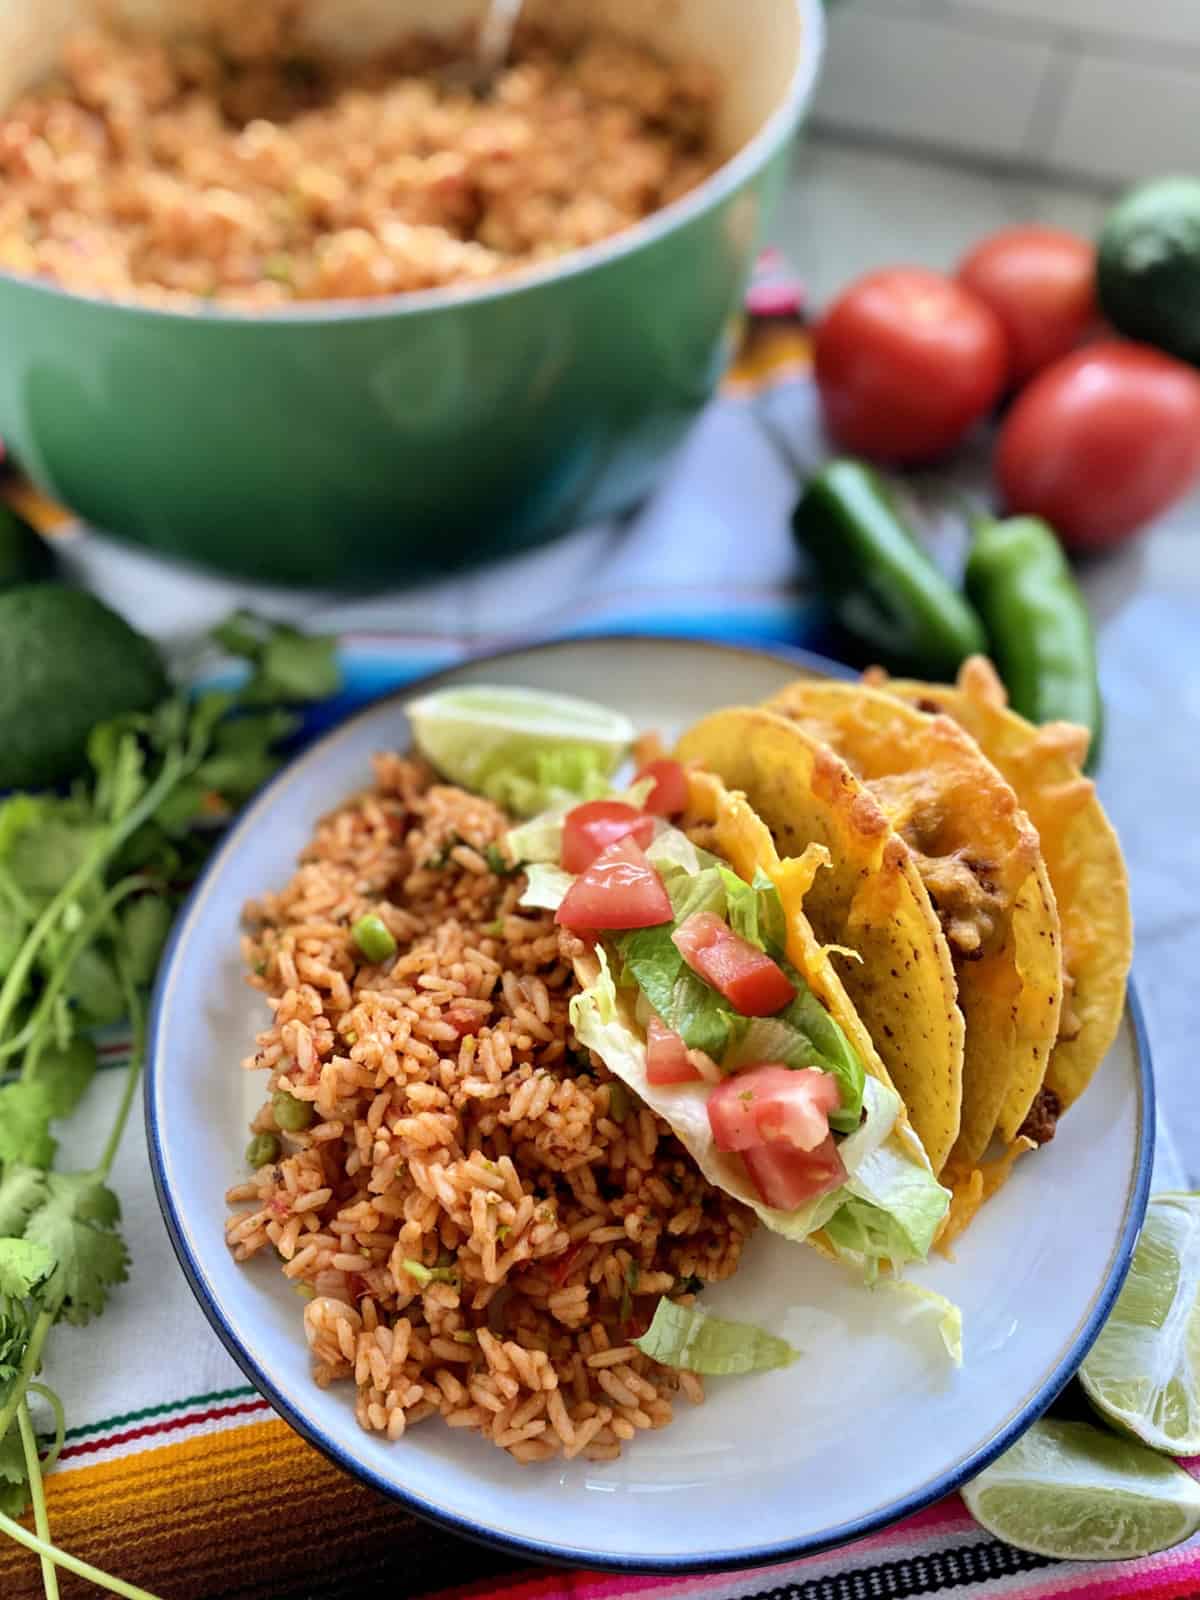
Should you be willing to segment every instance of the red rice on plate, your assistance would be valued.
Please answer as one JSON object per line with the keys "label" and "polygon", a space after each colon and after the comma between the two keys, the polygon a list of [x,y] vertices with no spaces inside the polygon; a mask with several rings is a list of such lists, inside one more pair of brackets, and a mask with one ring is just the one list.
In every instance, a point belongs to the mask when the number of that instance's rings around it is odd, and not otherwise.
{"label": "red rice on plate", "polygon": [[[228,1242],[240,1261],[271,1247],[308,1302],[302,1316],[318,1385],[353,1380],[361,1426],[399,1440],[409,1426],[438,1412],[450,1426],[476,1429],[522,1462],[577,1455],[610,1460],[640,1430],[667,1425],[676,1394],[703,1399],[701,1379],[657,1365],[633,1347],[663,1293],[684,1299],[691,1278],[714,1282],[734,1272],[753,1215],[704,1180],[663,1122],[631,1100],[597,1059],[578,1049],[568,1026],[572,939],[547,914],[517,909],[524,876],[494,872],[485,854],[510,825],[496,806],[440,783],[420,763],[387,754],[376,761],[376,785],[323,820],[288,887],[246,907],[245,956],[275,1018],[245,1066],[270,1071],[268,1098],[251,1127],[276,1132],[271,1096],[280,1089],[314,1105],[314,1122],[302,1134],[281,1133],[281,1158],[229,1192]],[[355,945],[350,928],[368,912],[382,917],[399,946],[396,957],[372,966]],[[433,1270],[433,1281],[418,1283],[405,1261]]]}

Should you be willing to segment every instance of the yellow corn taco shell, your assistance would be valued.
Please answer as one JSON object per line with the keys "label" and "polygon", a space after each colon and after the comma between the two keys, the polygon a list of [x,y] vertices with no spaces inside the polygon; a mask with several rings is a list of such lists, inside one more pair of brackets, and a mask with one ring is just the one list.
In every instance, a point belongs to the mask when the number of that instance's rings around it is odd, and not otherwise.
{"label": "yellow corn taco shell", "polygon": [[[715,819],[734,865],[742,872],[782,854],[780,891],[807,947],[792,957],[860,1051],[870,1070],[893,1084],[935,1172],[940,1172],[958,1135],[962,1086],[963,1028],[947,946],[904,844],[891,830],[878,804],[834,753],[786,719],[762,708],[734,708],[709,716],[683,735],[676,752],[680,759],[698,764],[746,797],[749,823],[736,811]],[[756,836],[742,866],[732,855],[735,828]],[[813,876],[806,850],[820,845],[830,865]]]}
{"label": "yellow corn taco shell", "polygon": [[1057,1031],[1062,1000],[1062,971],[1058,918],[1036,831],[1020,808],[1012,788],[959,725],[947,717],[931,717],[877,690],[856,684],[798,681],[768,703],[847,761],[905,845],[949,946],[965,1028],[960,1129],[948,1163],[954,1173],[976,1167],[995,1134],[1007,1145],[1017,1136],[1040,1088]]}
{"label": "yellow corn taco shell", "polygon": [[[1055,1095],[1058,1110],[1065,1110],[1082,1094],[1115,1037],[1123,1011],[1133,938],[1127,874],[1120,844],[1091,783],[1081,771],[1089,740],[1086,730],[1059,722],[1038,728],[1008,708],[1005,691],[990,663],[976,656],[964,664],[955,688],[871,675],[883,689],[929,714],[949,716],[967,731],[1010,784],[1037,830],[1060,919],[1064,970],[1064,1000],[1060,1029],[1045,1075],[1045,1087]],[[1055,1107],[1051,1104],[1043,1134],[1053,1128]]]}

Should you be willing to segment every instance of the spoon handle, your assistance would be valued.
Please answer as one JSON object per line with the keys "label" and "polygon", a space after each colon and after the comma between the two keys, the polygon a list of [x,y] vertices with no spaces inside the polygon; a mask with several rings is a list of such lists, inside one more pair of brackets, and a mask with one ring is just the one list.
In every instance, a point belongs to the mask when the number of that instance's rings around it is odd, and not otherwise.
{"label": "spoon handle", "polygon": [[477,68],[481,87],[488,86],[507,61],[514,33],[523,5],[523,0],[490,0],[487,13],[481,28],[477,48]]}

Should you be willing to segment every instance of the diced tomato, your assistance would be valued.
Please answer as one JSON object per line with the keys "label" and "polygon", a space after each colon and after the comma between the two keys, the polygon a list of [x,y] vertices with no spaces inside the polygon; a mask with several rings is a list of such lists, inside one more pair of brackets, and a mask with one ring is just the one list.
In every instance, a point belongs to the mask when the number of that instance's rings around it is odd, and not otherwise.
{"label": "diced tomato", "polygon": [[580,874],[597,859],[609,845],[629,835],[644,850],[654,837],[655,826],[654,817],[620,801],[596,800],[579,805],[566,814],[563,825],[561,864],[566,872]]}
{"label": "diced tomato", "polygon": [[706,1102],[710,1125],[717,1147],[724,1151],[744,1151],[759,1143],[778,1141],[805,1152],[817,1149],[829,1135],[829,1114],[840,1107],[840,1092],[834,1076],[812,1069],[792,1070],[781,1064],[767,1063],[746,1068],[716,1086]]}
{"label": "diced tomato", "polygon": [[702,1080],[701,1076],[689,1059],[685,1040],[676,1032],[668,1028],[656,1017],[651,1016],[647,1028],[647,1077],[650,1084],[662,1086]]}
{"label": "diced tomato", "polygon": [[685,770],[679,762],[668,758],[661,758],[649,762],[637,773],[637,781],[651,777],[655,783],[645,802],[645,810],[656,815],[667,817],[678,815],[686,809],[688,801],[688,785]]}
{"label": "diced tomato", "polygon": [[459,1038],[477,1033],[486,1020],[490,1007],[485,1003],[475,1001],[451,1002],[442,1015],[442,1020],[452,1026]]}
{"label": "diced tomato", "polygon": [[[707,1100],[707,1111],[711,1130],[718,1149],[725,1152],[743,1151],[765,1140],[757,1125],[757,1106],[752,1086],[743,1086],[738,1074],[724,1080],[713,1089]],[[757,1070],[776,1070],[773,1068],[761,1068]]]}
{"label": "diced tomato", "polygon": [[777,963],[751,943],[735,933],[721,918],[710,912],[698,912],[689,917],[673,934],[673,941],[686,962],[699,976],[725,996],[741,1015],[766,1016],[779,1011],[795,997],[795,990]]}
{"label": "diced tomato", "polygon": [[673,914],[670,900],[660,877],[636,841],[627,837],[609,846],[575,881],[564,897],[556,914],[555,922],[568,928],[589,930],[632,929],[658,925],[671,920]]}
{"label": "diced tomato", "polygon": [[742,1154],[751,1181],[763,1204],[787,1212],[841,1186],[847,1175],[831,1134],[813,1151],[801,1151],[785,1141],[775,1140],[755,1146]]}

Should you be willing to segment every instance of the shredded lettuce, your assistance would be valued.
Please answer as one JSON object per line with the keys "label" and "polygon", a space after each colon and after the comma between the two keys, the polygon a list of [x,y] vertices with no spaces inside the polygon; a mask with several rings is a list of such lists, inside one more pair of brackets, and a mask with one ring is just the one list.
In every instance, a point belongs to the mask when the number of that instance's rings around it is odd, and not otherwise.
{"label": "shredded lettuce", "polygon": [[672,871],[683,871],[691,876],[720,865],[718,857],[693,843],[682,830],[668,826],[659,832],[646,851],[647,857],[657,868],[669,886]]}
{"label": "shredded lettuce", "polygon": [[562,825],[567,807],[544,812],[530,820],[508,831],[504,839],[509,853],[515,862],[526,865],[534,863],[559,864],[562,851]]}
{"label": "shredded lettuce", "polygon": [[672,939],[672,925],[663,925],[618,935],[614,942],[626,974],[631,975],[655,1012],[667,1026],[677,1031],[690,1048],[702,1050],[719,1061],[730,1038],[731,1018],[726,1002],[688,967]]}
{"label": "shredded lettuce", "polygon": [[949,1200],[949,1193],[938,1184],[917,1141],[900,1122],[901,1102],[894,1090],[868,1076],[863,1085],[861,1122],[838,1146],[848,1180],[840,1189],[788,1213],[762,1205],[738,1157],[717,1150],[707,1115],[708,1083],[652,1086],[647,1079],[644,1031],[637,1024],[634,1002],[620,996],[603,947],[598,947],[599,970],[594,980],[571,999],[569,1020],[581,1045],[595,1051],[609,1069],[671,1126],[708,1181],[750,1206],[768,1228],[797,1242],[828,1227],[846,1204],[858,1202],[831,1242],[839,1257],[871,1280],[885,1261],[895,1267],[925,1257]]}
{"label": "shredded lettuce", "polygon": [[664,876],[664,882],[671,900],[676,925],[681,924],[693,915],[708,912],[724,919],[727,901],[721,869],[717,867],[708,867],[693,875],[680,871]]}
{"label": "shredded lettuce", "polygon": [[[544,809],[527,821],[509,830],[505,841],[513,859],[520,864],[540,863],[559,864],[562,852],[562,827],[567,812],[586,799],[604,798],[622,802],[641,810],[656,781],[652,778],[640,779],[625,790],[612,790],[606,782],[599,793],[571,795]],[[667,830],[684,838],[677,830]],[[649,853],[656,847],[652,841]]]}
{"label": "shredded lettuce", "polygon": [[956,1367],[963,1364],[963,1322],[961,1308],[939,1293],[906,1279],[880,1279],[875,1292],[884,1291],[900,1297],[909,1303],[904,1309],[911,1315],[923,1318],[937,1314],[937,1331],[945,1350]]}
{"label": "shredded lettuce", "polygon": [[829,1117],[835,1131],[849,1133],[858,1127],[861,1118],[866,1075],[861,1061],[837,1021],[828,1013],[797,972],[785,961],[783,967],[797,990],[794,1000],[780,1012],[765,1018],[732,1017],[728,1047],[720,1062],[727,1071],[757,1062],[779,1062],[794,1069],[812,1068],[830,1073],[837,1080],[841,1096],[841,1107]]}
{"label": "shredded lettuce", "polygon": [[780,954],[786,947],[786,918],[778,888],[760,868],[749,885],[729,868],[721,865],[718,870],[725,891],[728,921],[733,931],[761,949],[774,955]]}
{"label": "shredded lettuce", "polygon": [[640,1338],[633,1341],[642,1352],[662,1365],[706,1375],[723,1376],[744,1374],[787,1367],[802,1354],[784,1340],[752,1325],[712,1316],[697,1306],[685,1306],[664,1298],[660,1299],[648,1331]]}
{"label": "shredded lettuce", "polygon": [[611,755],[593,748],[567,747],[530,752],[520,765],[498,766],[475,785],[482,794],[516,816],[530,817],[556,806],[568,806],[607,795],[610,791]]}
{"label": "shredded lettuce", "polygon": [[[614,941],[626,974],[631,975],[665,1024],[678,1032],[690,1048],[703,1050],[728,1070],[755,1062],[780,1062],[795,1069],[808,1068],[830,1072],[838,1081],[842,1106],[830,1119],[837,1131],[850,1132],[860,1123],[865,1073],[861,1062],[839,1026],[788,962],[780,960],[797,993],[792,1003],[771,1018],[747,1019],[731,1010],[724,998],[691,971],[675,945],[670,924],[619,935]],[[688,876],[680,871],[666,882],[677,924],[700,910],[738,919],[734,929],[763,948],[763,934],[774,944],[784,914],[776,887],[761,873],[749,885],[722,865]]]}
{"label": "shredded lettuce", "polygon": [[575,878],[558,866],[545,862],[533,862],[526,867],[527,883],[518,903],[523,907],[543,909],[557,911]]}

